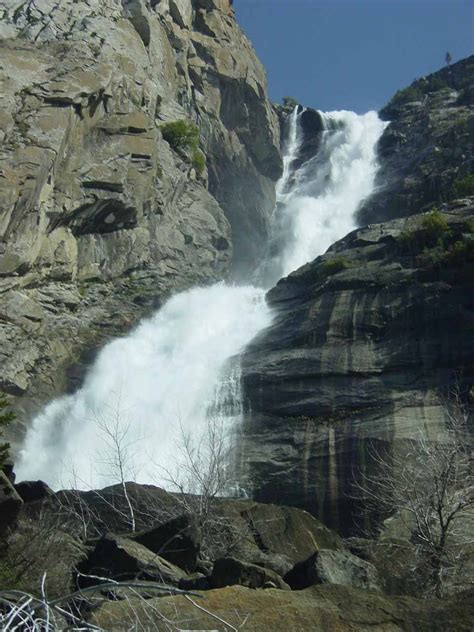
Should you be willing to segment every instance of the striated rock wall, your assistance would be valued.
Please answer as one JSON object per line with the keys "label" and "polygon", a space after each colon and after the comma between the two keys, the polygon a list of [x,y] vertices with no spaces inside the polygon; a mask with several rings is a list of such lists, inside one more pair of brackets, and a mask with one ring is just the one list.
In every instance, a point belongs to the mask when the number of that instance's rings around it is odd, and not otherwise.
{"label": "striated rock wall", "polygon": [[[6,0],[0,7],[0,331],[0,389],[23,398],[16,408],[25,412],[48,398],[75,385],[98,344],[127,329],[172,291],[225,278],[232,267],[236,276],[251,267],[267,234],[269,219],[274,203],[274,183],[281,173],[278,121],[268,100],[265,73],[251,46],[235,22],[230,0]],[[160,127],[164,121],[191,120],[200,128],[200,148],[207,161],[202,173],[198,173],[190,156],[164,142]]]}
{"label": "striated rock wall", "polygon": [[458,372],[467,393],[474,382],[474,198],[445,206],[443,212],[449,225],[442,236],[444,247],[436,246],[427,252],[406,249],[407,236],[423,230],[424,214],[356,230],[330,248],[328,252],[280,281],[266,296],[276,312],[274,323],[249,346],[243,356],[243,385],[248,411],[244,425],[243,456],[256,499],[304,508],[344,534],[356,532],[379,518],[361,513],[355,483],[363,473],[376,474],[372,448],[386,447],[394,454],[406,448],[406,441],[422,432],[432,438],[443,432],[444,415],[441,397]]}
{"label": "striated rock wall", "polygon": [[381,167],[377,175],[375,194],[365,202],[359,211],[359,223],[363,224],[412,215],[457,197],[453,186],[456,180],[474,172],[474,55],[428,76],[420,78],[408,87],[397,92],[388,105],[380,111],[382,119],[390,121],[379,143],[379,155]]}

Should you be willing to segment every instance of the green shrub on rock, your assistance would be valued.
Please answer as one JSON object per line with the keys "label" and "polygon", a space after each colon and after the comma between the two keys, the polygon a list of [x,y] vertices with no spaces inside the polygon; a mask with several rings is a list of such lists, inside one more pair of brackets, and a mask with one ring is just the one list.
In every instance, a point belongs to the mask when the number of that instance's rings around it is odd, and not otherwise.
{"label": "green shrub on rock", "polygon": [[196,171],[196,173],[199,177],[203,173],[206,163],[206,159],[203,153],[199,149],[195,149],[192,156],[192,164]]}
{"label": "green shrub on rock", "polygon": [[199,140],[199,129],[197,125],[191,121],[185,120],[178,120],[166,123],[161,126],[161,130],[163,137],[170,145],[174,150],[183,150],[190,149],[195,150],[198,148]]}
{"label": "green shrub on rock", "polygon": [[199,148],[199,128],[194,122],[186,120],[179,120],[163,124],[161,127],[163,137],[175,151],[181,152],[183,156],[194,168],[198,177],[203,173],[206,165],[206,157]]}
{"label": "green shrub on rock", "polygon": [[453,186],[456,197],[462,197],[467,196],[474,195],[474,174],[469,174],[462,178],[456,180]]}
{"label": "green shrub on rock", "polygon": [[403,231],[400,235],[400,242],[402,249],[412,254],[418,254],[426,248],[432,248],[436,247],[443,248],[447,239],[451,236],[451,233],[447,219],[437,208],[433,208],[430,213],[424,216],[420,228]]}
{"label": "green shrub on rock", "polygon": [[326,261],[322,264],[323,270],[327,275],[332,275],[347,268],[351,266],[349,262],[344,256],[338,256]]}

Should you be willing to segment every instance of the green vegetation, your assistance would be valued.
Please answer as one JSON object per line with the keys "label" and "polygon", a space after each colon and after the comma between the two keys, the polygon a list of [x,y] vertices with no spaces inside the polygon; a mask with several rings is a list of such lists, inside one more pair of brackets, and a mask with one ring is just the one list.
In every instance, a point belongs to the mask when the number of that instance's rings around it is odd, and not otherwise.
{"label": "green vegetation", "polygon": [[5,394],[1,393],[0,396],[0,469],[4,466],[6,461],[8,457],[10,445],[8,443],[1,441],[2,435],[2,429],[6,427],[9,423],[15,419],[15,414],[7,409],[9,405]]}
{"label": "green vegetation", "polygon": [[322,267],[323,271],[328,275],[332,275],[337,273],[337,272],[341,271],[350,267],[350,263],[344,256],[338,256],[323,262]]}
{"label": "green vegetation", "polygon": [[397,91],[386,107],[387,108],[396,107],[410,102],[422,100],[425,94],[450,87],[447,81],[436,75],[433,75],[429,77],[419,79],[406,88]]}
{"label": "green vegetation", "polygon": [[428,247],[443,246],[446,239],[450,237],[451,233],[447,219],[437,208],[433,208],[429,214],[424,217],[421,224],[421,228],[412,230],[403,231],[400,236],[400,242],[404,250],[413,254],[418,254],[423,249]]}
{"label": "green vegetation", "polygon": [[446,246],[440,245],[430,250],[426,248],[421,255],[421,263],[435,267],[443,267],[472,265],[474,261],[474,240],[470,237],[466,239],[461,238]]}
{"label": "green vegetation", "polygon": [[191,121],[185,120],[179,120],[163,124],[161,127],[163,137],[170,145],[174,150],[184,153],[187,159],[191,163],[195,170],[198,177],[203,173],[206,163],[206,157],[199,148],[199,140],[200,136],[198,126]]}
{"label": "green vegetation", "polygon": [[197,125],[191,121],[185,120],[177,120],[162,125],[161,129],[163,137],[170,145],[174,150],[197,150],[199,143],[199,129]]}
{"label": "green vegetation", "polygon": [[206,163],[206,159],[204,154],[198,149],[194,149],[192,156],[192,164],[196,171],[197,176],[199,176],[203,173]]}
{"label": "green vegetation", "polygon": [[472,219],[466,221],[457,235],[450,229],[446,216],[434,209],[423,218],[420,229],[405,231],[400,235],[400,243],[403,250],[417,257],[419,264],[432,268],[442,268],[470,266],[474,260],[474,223]]}
{"label": "green vegetation", "polygon": [[284,96],[282,99],[283,105],[284,107],[293,109],[299,105],[297,101],[293,97],[289,96]]}
{"label": "green vegetation", "polygon": [[463,227],[463,229],[466,233],[473,234],[474,232],[474,219],[470,219],[466,221]]}
{"label": "green vegetation", "polygon": [[462,197],[467,196],[474,195],[474,174],[469,174],[462,178],[455,180],[453,186],[456,197]]}
{"label": "green vegetation", "polygon": [[427,240],[431,242],[434,242],[441,238],[445,238],[450,231],[448,222],[446,216],[441,213],[435,206],[429,214],[424,217],[422,221],[422,229]]}

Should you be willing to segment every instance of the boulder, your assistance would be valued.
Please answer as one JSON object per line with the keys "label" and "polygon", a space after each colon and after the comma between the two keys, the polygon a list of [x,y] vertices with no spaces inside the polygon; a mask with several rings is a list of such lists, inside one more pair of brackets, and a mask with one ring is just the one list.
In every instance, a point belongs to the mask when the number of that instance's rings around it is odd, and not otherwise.
{"label": "boulder", "polygon": [[28,503],[47,499],[49,497],[54,493],[46,483],[40,480],[36,481],[24,481],[15,485],[15,489],[24,502]]}
{"label": "boulder", "polygon": [[94,547],[87,559],[78,566],[79,574],[76,581],[81,588],[99,583],[98,577],[122,581],[139,579],[165,583],[177,586],[179,582],[186,574],[179,568],[151,551],[139,543],[125,537],[109,534],[96,542]]}
{"label": "boulder", "polygon": [[372,564],[353,555],[349,552],[344,551],[324,550],[318,551],[306,560],[296,565],[284,578],[291,588],[295,590],[300,590],[316,584],[335,584],[370,590],[380,591],[378,572]]}
{"label": "boulder", "polygon": [[201,531],[194,516],[185,514],[155,527],[155,528],[135,534],[133,539],[154,553],[174,564],[189,573],[195,571],[199,552],[201,545]]}
{"label": "boulder", "polygon": [[0,538],[6,535],[7,533],[15,524],[23,504],[23,501],[6,475],[3,471],[0,471]]}
{"label": "boulder", "polygon": [[271,570],[233,558],[222,558],[215,561],[211,578],[211,584],[213,588],[221,588],[233,585],[239,585],[254,589],[271,587],[289,591],[289,586],[285,583],[281,577]]}
{"label": "boulder", "polygon": [[302,591],[284,591],[272,589],[257,592],[239,585],[203,593],[206,612],[197,609],[195,605],[181,596],[163,597],[145,602],[135,599],[124,601],[104,603],[92,613],[91,622],[109,631],[119,622],[124,628],[142,632],[160,628],[164,617],[177,627],[181,627],[184,619],[187,629],[202,630],[226,629],[230,628],[216,621],[216,616],[226,621],[236,629],[242,628],[247,632],[273,632],[277,631],[294,632],[414,632],[471,632],[474,613],[474,594],[472,590],[456,598],[435,601],[390,597],[375,593],[342,586],[327,585],[312,587]]}
{"label": "boulder", "polygon": [[184,590],[192,591],[207,590],[211,588],[211,581],[209,577],[201,573],[194,573],[180,580],[178,585],[179,589]]}

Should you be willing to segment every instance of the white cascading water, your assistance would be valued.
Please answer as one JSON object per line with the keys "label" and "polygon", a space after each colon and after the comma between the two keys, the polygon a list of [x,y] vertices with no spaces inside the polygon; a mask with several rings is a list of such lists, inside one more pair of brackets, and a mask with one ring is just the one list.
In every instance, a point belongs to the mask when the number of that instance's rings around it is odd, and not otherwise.
{"label": "white cascading water", "polygon": [[[121,449],[128,468],[124,477],[145,483],[166,484],[165,472],[170,472],[176,464],[178,447],[184,436],[204,437],[210,415],[235,428],[240,414],[240,380],[238,355],[254,337],[271,323],[272,316],[264,298],[265,290],[254,286],[239,287],[221,283],[210,287],[193,289],[171,298],[153,318],[144,321],[126,337],[111,342],[101,352],[89,372],[83,386],[77,393],[53,401],[33,420],[21,451],[17,471],[19,479],[43,479],[55,488],[73,485],[77,488],[88,489],[118,482],[116,451]],[[259,276],[267,286],[325,251],[328,246],[355,227],[354,214],[359,204],[373,190],[376,168],[375,146],[385,126],[373,111],[361,117],[349,111],[324,114],[325,128],[317,155],[295,172],[292,167],[301,145],[299,121],[302,111],[295,110],[290,119],[287,140],[284,147],[284,172],[277,186],[278,203],[275,224],[280,233],[279,248],[266,263],[266,273]]]}
{"label": "white cascading water", "polygon": [[[274,225],[274,240],[280,245],[264,265],[264,271],[260,276],[266,285],[273,285],[280,279],[326,251],[329,246],[356,227],[356,211],[360,204],[373,190],[377,166],[375,147],[386,125],[378,117],[375,111],[361,116],[347,110],[321,114],[324,127],[323,135],[318,152],[313,158],[304,163],[296,173],[292,174],[290,168],[285,172],[277,191],[277,214]],[[298,120],[304,110],[290,119],[290,137],[297,137]],[[292,142],[288,144],[290,165],[297,156],[298,150]]]}

